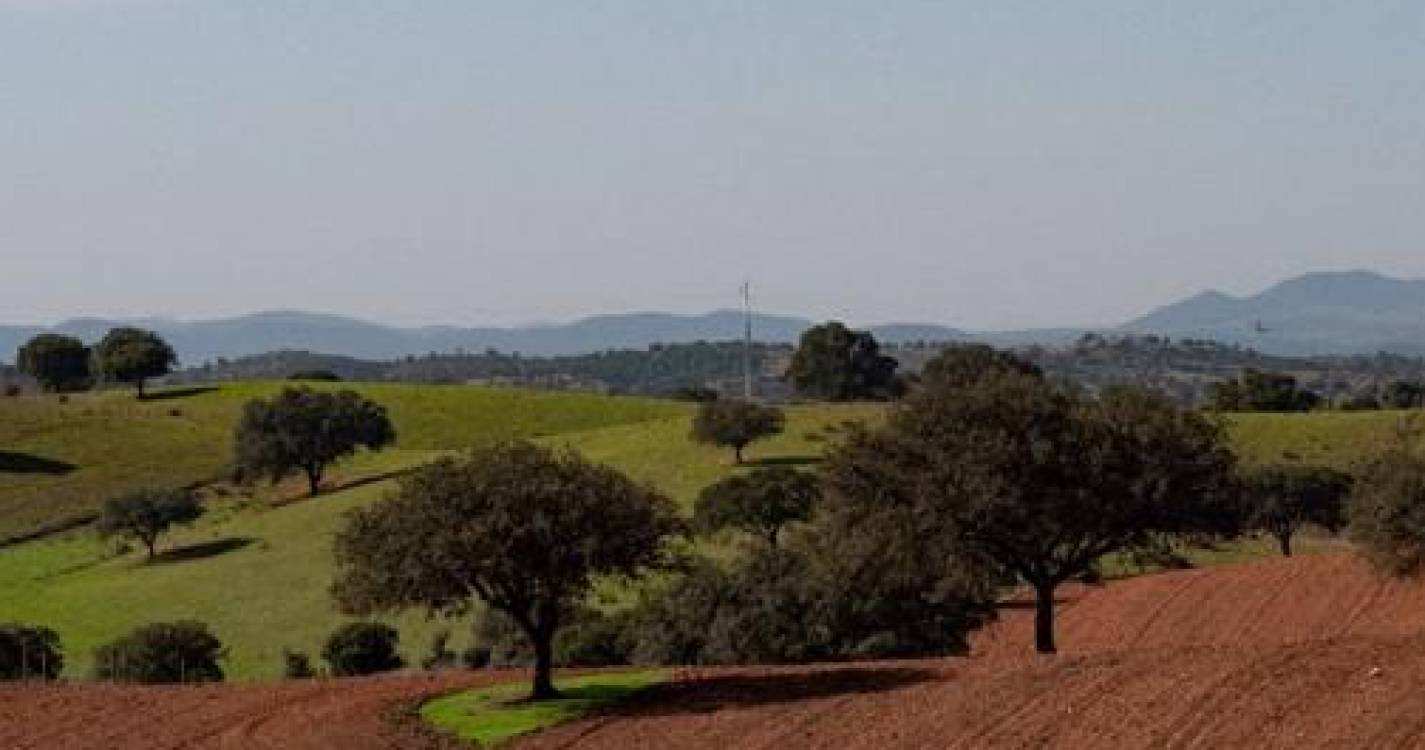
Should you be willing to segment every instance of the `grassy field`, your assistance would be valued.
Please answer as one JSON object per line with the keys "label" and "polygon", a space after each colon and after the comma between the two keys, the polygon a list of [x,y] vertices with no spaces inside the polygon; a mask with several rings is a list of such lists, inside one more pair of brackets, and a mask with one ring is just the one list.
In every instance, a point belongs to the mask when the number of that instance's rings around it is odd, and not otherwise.
{"label": "grassy field", "polygon": [[[382,480],[317,498],[275,506],[267,494],[215,496],[208,517],[162,542],[172,552],[155,564],[144,564],[139,551],[121,553],[84,530],[0,549],[0,619],[46,624],[59,630],[70,658],[68,675],[83,676],[93,647],[140,624],[160,619],[195,618],[209,622],[230,648],[229,675],[240,680],[279,676],[282,647],[298,648],[316,655],[326,634],[342,622],[326,595],[331,576],[330,540],[347,510],[380,498],[392,485]],[[690,406],[671,402],[482,388],[376,385],[359,388],[390,407],[401,436],[397,449],[358,457],[337,469],[339,479],[380,476],[483,439],[500,436],[533,436],[613,465],[667,492],[686,509],[701,488],[734,471],[730,452],[696,444],[688,440]],[[211,476],[226,464],[230,425],[245,399],[273,393],[281,384],[231,385],[218,390],[140,403],[125,394],[86,395],[61,406],[54,398],[0,400],[0,446],[79,467],[66,475],[8,475],[0,479],[0,528],[18,528],[8,512],[88,508],[115,488],[141,483],[183,484]],[[1401,418],[1393,413],[1324,413],[1304,415],[1237,415],[1228,422],[1235,443],[1249,461],[1308,460],[1348,466],[1368,454]],[[784,434],[748,449],[749,466],[772,464],[811,465],[837,440],[843,423],[877,419],[879,406],[794,406]],[[434,632],[450,626],[457,649],[468,640],[467,623],[441,623],[412,612],[396,620],[408,660],[417,662]],[[1249,544],[1205,556],[1207,563],[1269,553],[1270,546]]]}
{"label": "grassy field", "polygon": [[[194,617],[209,623],[230,649],[228,674],[241,680],[279,677],[283,647],[298,648],[316,656],[324,636],[345,620],[333,610],[326,590],[331,578],[330,540],[347,510],[380,498],[392,485],[385,481],[279,506],[239,496],[215,499],[206,518],[160,543],[171,552],[155,564],[145,564],[138,549],[116,556],[113,545],[82,531],[0,549],[0,619],[47,624],[60,633],[70,659],[67,674],[80,677],[87,672],[92,648],[146,621]],[[405,423],[408,445],[425,446],[363,456],[341,468],[347,476],[376,474],[418,463],[438,454],[441,446],[502,434],[542,435],[545,442],[570,448],[619,466],[638,478],[666,490],[688,508],[698,488],[736,470],[729,453],[694,444],[688,439],[689,421],[687,405],[607,399],[602,429],[582,429],[599,415],[597,397],[572,397],[567,403],[585,410],[561,417],[574,431],[555,434],[562,422],[540,410],[559,408],[561,399],[523,399],[521,392],[429,389],[449,398],[462,392],[482,405],[482,416],[499,409],[523,413],[505,420],[488,418],[434,440],[410,426],[414,420],[397,412],[398,430]],[[803,463],[815,460],[844,420],[872,417],[874,406],[820,406],[789,409],[787,433],[748,450],[750,461]],[[449,626],[457,649],[468,643],[468,624],[429,621],[419,612],[396,619],[408,661],[417,662],[434,633]],[[642,415],[647,421],[624,424]]]}
{"label": "grassy field", "polygon": [[570,721],[588,713],[607,708],[667,679],[666,673],[661,671],[639,671],[591,675],[557,681],[556,687],[564,694],[555,700],[525,701],[530,686],[524,683],[506,684],[490,688],[459,693],[434,700],[422,707],[421,715],[426,722],[449,734],[484,747],[492,747],[514,738]]}
{"label": "grassy field", "polygon": [[[184,486],[222,476],[230,462],[232,433],[243,404],[253,398],[272,396],[284,383],[250,383],[213,388],[160,391],[141,403],[127,391],[73,395],[63,404],[55,395],[0,399],[0,540],[91,513],[110,495],[140,486]],[[479,439],[503,436],[537,437],[687,414],[688,406],[659,400],[474,387],[361,384],[350,386],[389,408],[398,433],[397,448],[403,451],[433,451],[465,447]]]}

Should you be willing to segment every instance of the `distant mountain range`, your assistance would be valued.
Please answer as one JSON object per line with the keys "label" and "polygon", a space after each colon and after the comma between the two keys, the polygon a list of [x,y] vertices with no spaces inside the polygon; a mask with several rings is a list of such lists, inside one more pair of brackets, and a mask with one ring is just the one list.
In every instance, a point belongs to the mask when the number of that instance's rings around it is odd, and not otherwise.
{"label": "distant mountain range", "polygon": [[[129,323],[156,330],[175,345],[185,366],[282,350],[301,350],[373,360],[386,360],[434,352],[499,350],[533,356],[571,355],[611,349],[643,349],[653,344],[735,340],[742,335],[743,317],[738,311],[722,310],[696,316],[653,312],[596,316],[570,323],[506,328],[467,328],[444,326],[401,328],[341,316],[292,311],[276,311],[208,321],[75,319],[47,328],[0,325],[0,360],[13,362],[13,352],[29,337],[47,329],[94,342],[113,326]],[[1259,294],[1241,298],[1210,291],[1167,306],[1118,327],[1117,331],[1210,339],[1249,346],[1266,353],[1293,356],[1384,352],[1425,354],[1425,281],[1394,279],[1367,271],[1312,273],[1279,284]],[[983,341],[1004,346],[1066,343],[1089,330],[1074,327],[995,332],[971,332],[943,325],[907,323],[874,326],[870,329],[885,343]],[[813,322],[799,317],[761,314],[754,317],[755,338],[768,343],[791,343]]]}
{"label": "distant mountain range", "polygon": [[1121,327],[1123,331],[1209,339],[1245,345],[1270,354],[1298,356],[1341,354],[1367,354],[1382,351],[1414,355],[1425,354],[1425,280],[1402,280],[1367,271],[1312,273],[1284,281],[1254,296],[1236,297],[1212,290],[1154,311]]}

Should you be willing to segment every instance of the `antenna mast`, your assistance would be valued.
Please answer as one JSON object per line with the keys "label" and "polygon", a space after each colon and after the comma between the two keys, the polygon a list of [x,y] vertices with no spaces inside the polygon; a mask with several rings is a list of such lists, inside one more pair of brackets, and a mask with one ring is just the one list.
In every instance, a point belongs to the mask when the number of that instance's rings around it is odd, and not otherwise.
{"label": "antenna mast", "polygon": [[751,283],[749,278],[742,286],[741,291],[743,300],[745,324],[744,349],[744,400],[751,402],[753,395],[752,348],[752,319],[751,296]]}

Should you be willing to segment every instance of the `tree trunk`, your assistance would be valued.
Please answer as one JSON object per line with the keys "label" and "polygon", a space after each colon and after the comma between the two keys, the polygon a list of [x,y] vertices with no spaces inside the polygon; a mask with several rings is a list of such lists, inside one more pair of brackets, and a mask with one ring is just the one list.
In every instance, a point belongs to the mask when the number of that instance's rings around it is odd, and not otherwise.
{"label": "tree trunk", "polygon": [[1035,584],[1036,601],[1035,622],[1035,639],[1036,651],[1041,654],[1052,654],[1056,653],[1054,634],[1054,598],[1055,586],[1049,583]]}
{"label": "tree trunk", "polygon": [[743,446],[734,446],[735,456],[735,465],[741,465],[744,463],[743,450]]}
{"label": "tree trunk", "polygon": [[533,684],[532,699],[541,700],[557,698],[559,694],[553,685],[552,676],[552,635],[540,635],[535,637],[535,670]]}
{"label": "tree trunk", "polygon": [[156,536],[142,539],[147,549],[147,558],[150,562],[156,557]]}
{"label": "tree trunk", "polygon": [[1288,557],[1292,557],[1292,534],[1289,532],[1282,533],[1280,532],[1276,535],[1279,543],[1280,550],[1283,556]]}
{"label": "tree trunk", "polygon": [[142,377],[136,380],[137,396],[138,400],[144,400],[146,396],[145,393],[145,381]]}
{"label": "tree trunk", "polygon": [[310,497],[314,497],[318,495],[320,491],[321,477],[322,473],[320,469],[313,468],[309,468],[305,470],[308,481]]}

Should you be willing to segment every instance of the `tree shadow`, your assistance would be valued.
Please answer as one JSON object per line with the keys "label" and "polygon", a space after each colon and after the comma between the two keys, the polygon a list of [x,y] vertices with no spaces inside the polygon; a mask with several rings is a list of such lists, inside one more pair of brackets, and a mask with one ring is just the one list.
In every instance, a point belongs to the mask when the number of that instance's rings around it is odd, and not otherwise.
{"label": "tree shadow", "polygon": [[219,391],[220,386],[194,386],[192,387],[181,387],[147,392],[142,399],[145,402],[158,402],[182,399]]}
{"label": "tree shadow", "polygon": [[212,558],[247,547],[257,540],[246,537],[230,537],[214,541],[189,545],[164,551],[156,555],[150,562],[157,564],[170,564]]}
{"label": "tree shadow", "polygon": [[26,474],[63,475],[71,473],[78,468],[76,465],[61,461],[23,453],[0,451],[0,472]]}
{"label": "tree shadow", "polygon": [[637,717],[711,713],[735,708],[775,705],[830,697],[887,692],[916,685],[945,679],[941,673],[929,669],[905,667],[847,667],[763,674],[735,674],[671,682],[653,686],[602,712],[606,716]]}
{"label": "tree shadow", "polygon": [[822,463],[823,459],[817,456],[781,456],[754,459],[746,461],[746,465],[754,467],[788,467],[795,468],[807,466],[814,466]]}

